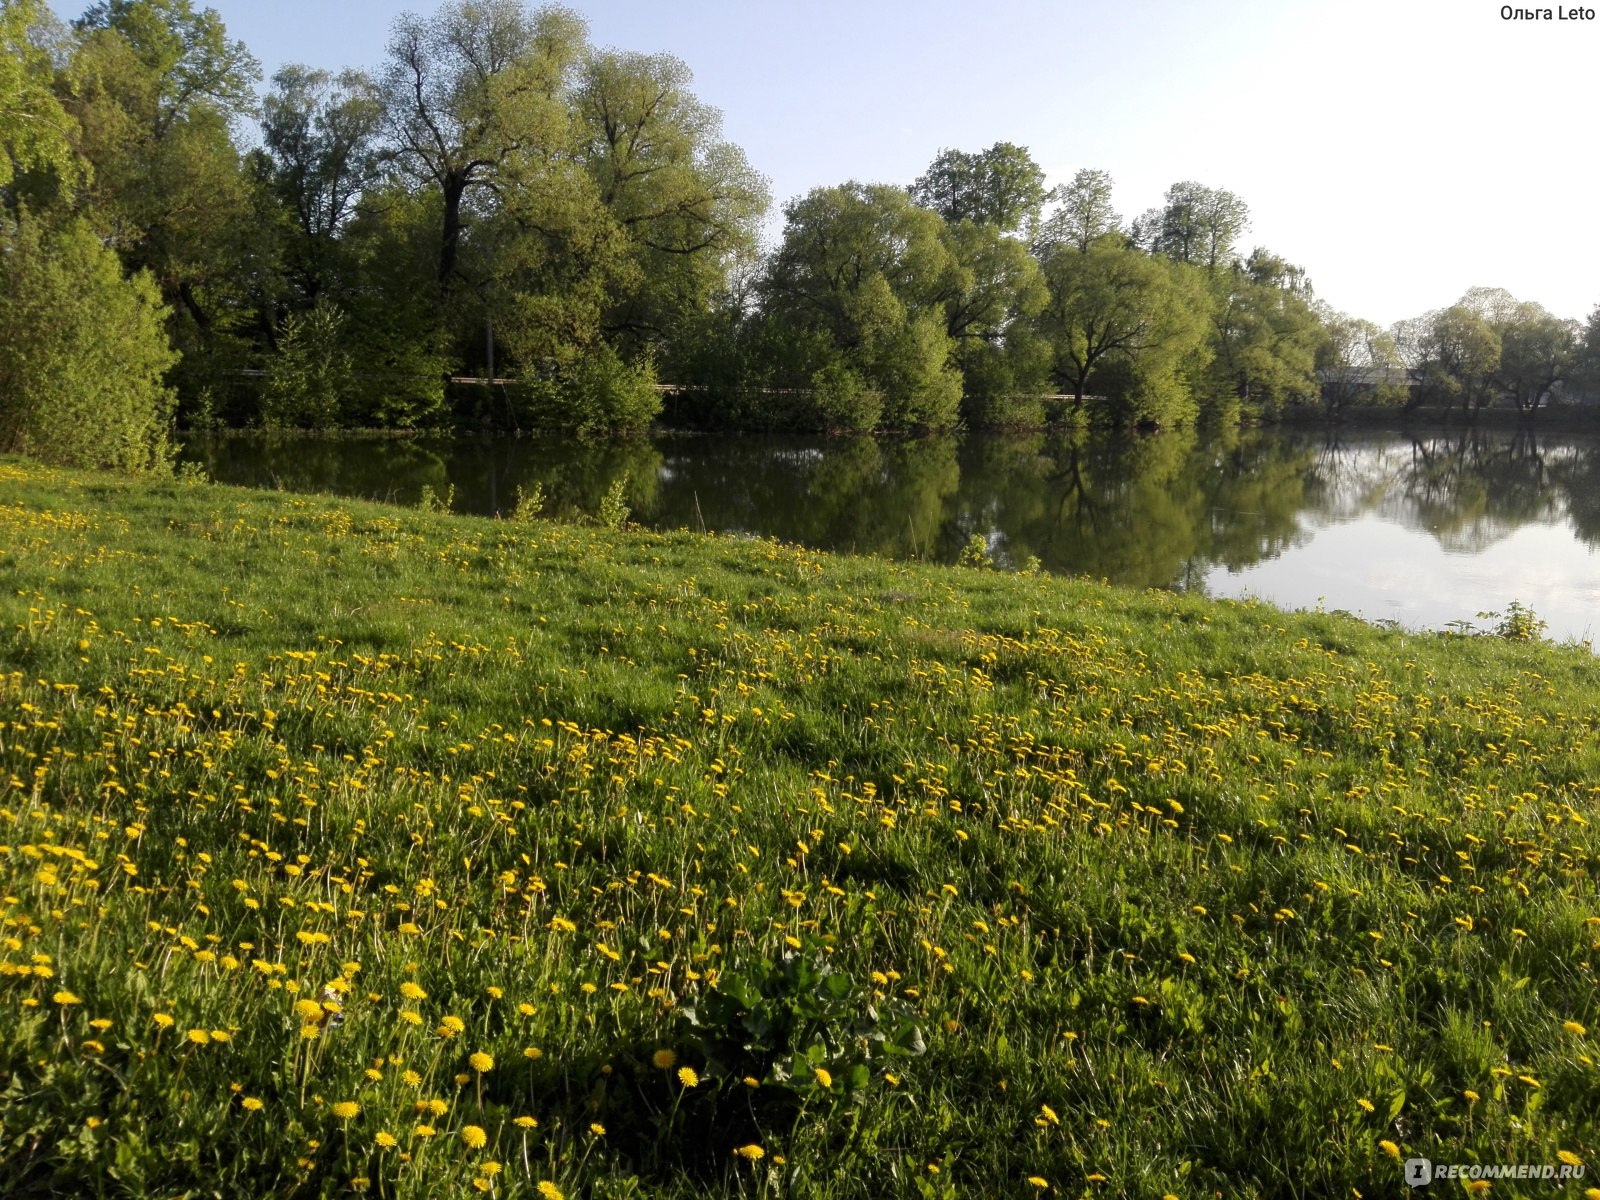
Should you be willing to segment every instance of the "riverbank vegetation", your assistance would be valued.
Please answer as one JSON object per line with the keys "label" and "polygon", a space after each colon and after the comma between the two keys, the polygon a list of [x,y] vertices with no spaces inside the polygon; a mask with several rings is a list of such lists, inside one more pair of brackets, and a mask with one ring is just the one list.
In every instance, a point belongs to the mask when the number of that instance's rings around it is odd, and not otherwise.
{"label": "riverbank vegetation", "polygon": [[1404,635],[1345,618],[1004,572],[832,557],[765,541],[463,517],[340,500],[56,471],[0,462],[4,613],[0,626],[0,1173],[9,1196],[331,1195],[680,1196],[1382,1195],[1401,1187],[1401,1159],[1587,1167],[1596,1160],[1597,700],[1600,672],[1589,652],[1538,644],[1532,614],[1487,637]]}
{"label": "riverbank vegetation", "polygon": [[[1025,149],[1002,141],[982,151],[945,150],[910,185],[846,182],[788,200],[778,244],[765,254],[757,243],[770,200],[764,178],[722,134],[719,114],[694,97],[690,68],[672,56],[595,48],[577,13],[510,0],[444,6],[396,21],[383,63],[332,73],[289,64],[266,83],[251,52],[193,0],[104,0],[67,27],[53,24],[42,0],[4,0],[0,5],[0,138],[0,276],[8,327],[26,334],[0,368],[3,447],[82,462],[160,461],[173,409],[182,427],[481,427],[604,434],[641,430],[661,412],[661,384],[678,386],[672,419],[701,427],[868,431],[1038,425],[1050,415],[1129,427],[1268,418],[1292,406],[1430,405],[1469,413],[1500,403],[1533,415],[1554,396],[1593,396],[1600,335],[1491,288],[1388,331],[1320,305],[1302,268],[1247,241],[1248,206],[1227,190],[1184,180],[1135,220],[1118,216],[1108,174],[1086,168],[1054,189]],[[85,428],[61,416],[92,402],[127,413],[117,440],[65,446]],[[107,376],[96,355],[126,364],[124,396],[100,396],[89,382]],[[52,286],[29,268],[38,246],[61,246]],[[86,314],[98,317],[101,338],[74,336]],[[107,280],[101,260],[118,264],[126,281]]]}

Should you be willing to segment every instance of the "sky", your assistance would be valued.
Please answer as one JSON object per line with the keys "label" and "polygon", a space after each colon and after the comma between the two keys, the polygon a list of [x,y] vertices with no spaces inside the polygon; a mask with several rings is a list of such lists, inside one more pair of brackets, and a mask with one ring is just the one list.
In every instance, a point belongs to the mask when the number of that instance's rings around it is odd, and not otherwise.
{"label": "sky", "polygon": [[[597,46],[677,55],[694,71],[696,96],[723,111],[725,133],[769,179],[775,203],[768,236],[781,234],[781,204],[811,189],[849,181],[909,184],[943,148],[976,151],[1003,140],[1027,147],[1054,185],[1087,166],[1113,175],[1117,207],[1127,221],[1161,202],[1165,188],[1182,179],[1232,191],[1250,206],[1243,250],[1260,245],[1306,268],[1319,297],[1340,310],[1385,324],[1450,304],[1472,286],[1502,287],[1563,317],[1584,318],[1600,301],[1600,157],[1593,142],[1593,74],[1600,57],[1600,20],[1506,20],[1490,0],[982,0],[572,0]],[[214,9],[261,61],[267,76],[285,63],[378,69],[393,19],[403,10],[431,13],[437,0],[195,0]],[[61,16],[77,16],[74,0],[54,0]]]}

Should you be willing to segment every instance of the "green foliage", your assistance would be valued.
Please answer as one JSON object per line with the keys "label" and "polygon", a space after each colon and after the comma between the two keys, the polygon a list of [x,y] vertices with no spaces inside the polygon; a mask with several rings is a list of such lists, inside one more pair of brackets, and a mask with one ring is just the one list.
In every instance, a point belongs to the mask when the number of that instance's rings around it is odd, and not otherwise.
{"label": "green foliage", "polygon": [[1515,642],[1542,641],[1548,623],[1538,618],[1534,610],[1512,599],[1504,613],[1496,611],[1481,612],[1477,614],[1478,619],[1493,621],[1486,631],[1487,635]]}
{"label": "green foliage", "polygon": [[0,4],[0,198],[12,187],[19,171],[52,174],[59,182],[69,184],[81,181],[83,165],[73,152],[73,123],[60,104],[52,87],[55,73],[49,49],[34,35],[50,13],[43,0],[3,0]]}
{"label": "green foliage", "polygon": [[84,222],[72,219],[52,228],[25,214],[20,220],[0,219],[0,385],[0,448],[59,464],[141,471],[167,471],[173,399],[162,378],[176,360],[163,331],[164,306],[147,275],[124,278],[119,262]]}
{"label": "green foliage", "polygon": [[653,366],[647,362],[636,366],[624,362],[611,347],[601,344],[569,369],[551,377],[520,385],[517,390],[524,395],[524,419],[538,430],[573,434],[582,437],[630,435],[645,432],[662,409]]}
{"label": "green foliage", "polygon": [[1318,349],[1325,339],[1320,319],[1311,305],[1311,290],[1301,270],[1258,248],[1247,262],[1212,275],[1215,298],[1210,365],[1201,387],[1206,406],[1232,405],[1235,400],[1251,415],[1271,414],[1292,403],[1314,403],[1321,395],[1315,372]]}
{"label": "green foliage", "polygon": [[526,490],[519,484],[516,490],[514,504],[511,516],[513,520],[520,522],[529,522],[536,519],[544,509],[547,500],[542,483],[536,481],[531,490]]}
{"label": "green foliage", "polygon": [[625,501],[627,482],[627,476],[619,476],[611,482],[600,502],[596,514],[597,521],[603,528],[614,531],[622,529],[626,524],[631,511]]}
{"label": "green foliage", "polygon": [[909,190],[913,200],[952,223],[964,221],[990,226],[1001,232],[1017,232],[1035,221],[1045,200],[1044,173],[1025,148],[1002,141],[979,153],[944,150]]}
{"label": "green foliage", "polygon": [[883,406],[880,394],[870,390],[862,378],[841,359],[836,359],[810,376],[809,383],[816,427],[826,431],[864,433],[876,428],[881,418]]}
{"label": "green foliage", "polygon": [[989,570],[995,567],[995,561],[990,551],[988,540],[983,534],[976,532],[970,535],[962,550],[958,560],[958,565]]}
{"label": "green foliage", "polygon": [[447,513],[453,511],[455,498],[455,484],[449,484],[441,496],[430,484],[424,484],[421,489],[418,506],[421,511],[428,513]]}
{"label": "green foliage", "polygon": [[270,359],[261,404],[261,421],[266,429],[297,428],[325,429],[337,424],[344,397],[350,392],[353,370],[350,352],[345,341],[347,318],[333,303],[323,300],[307,312],[290,315],[284,322],[276,354]]}

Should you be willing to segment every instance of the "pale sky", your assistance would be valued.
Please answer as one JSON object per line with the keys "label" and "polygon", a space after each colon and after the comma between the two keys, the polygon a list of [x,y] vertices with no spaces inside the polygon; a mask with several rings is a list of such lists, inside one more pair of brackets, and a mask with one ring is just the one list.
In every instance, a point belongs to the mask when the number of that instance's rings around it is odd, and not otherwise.
{"label": "pale sky", "polygon": [[[723,110],[726,134],[770,180],[776,206],[811,189],[852,180],[909,184],[943,148],[976,151],[1002,140],[1027,146],[1055,184],[1085,166],[1110,171],[1125,220],[1157,204],[1171,182],[1190,179],[1237,193],[1252,211],[1244,249],[1260,244],[1307,269],[1319,296],[1338,308],[1385,324],[1451,303],[1472,285],[1503,287],[1564,317],[1584,318],[1600,301],[1600,165],[1593,134],[1594,75],[1600,60],[1600,21],[1507,21],[1491,0],[962,0],[574,0],[597,45],[674,54],[691,66],[698,98]],[[405,9],[432,12],[432,0],[208,0],[271,73],[285,63],[378,68],[393,17]],[[54,0],[59,15],[75,17],[87,1]]]}

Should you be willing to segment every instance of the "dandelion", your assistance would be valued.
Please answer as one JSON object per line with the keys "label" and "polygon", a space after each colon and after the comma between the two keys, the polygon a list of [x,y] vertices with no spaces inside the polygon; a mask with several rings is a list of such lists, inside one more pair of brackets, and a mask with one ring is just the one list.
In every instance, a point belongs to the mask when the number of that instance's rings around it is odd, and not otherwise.
{"label": "dandelion", "polygon": [[1583,1165],[1583,1161],[1578,1155],[1571,1151],[1563,1149],[1557,1151],[1557,1159],[1563,1164],[1570,1166],[1579,1166]]}
{"label": "dandelion", "polygon": [[686,1066],[679,1069],[677,1073],[677,1077],[681,1085],[685,1088],[693,1088],[697,1086],[699,1082],[699,1078],[697,1073],[691,1068]]}
{"label": "dandelion", "polygon": [[374,1138],[375,1143],[382,1149],[387,1149],[394,1148],[398,1143],[397,1138],[392,1134],[386,1131],[379,1131]]}
{"label": "dandelion", "polygon": [[1027,1182],[1035,1188],[1043,1190],[1048,1188],[1049,1184],[1047,1180],[1040,1176],[1035,1175],[1027,1177]]}
{"label": "dandelion", "polygon": [[513,1124],[525,1130],[530,1130],[536,1128],[539,1123],[536,1118],[526,1115],[521,1115],[514,1119]]}
{"label": "dandelion", "polygon": [[667,1048],[660,1048],[653,1053],[651,1061],[656,1068],[663,1070],[668,1070],[675,1066],[677,1061],[677,1055],[674,1050]]}
{"label": "dandelion", "polygon": [[499,1162],[491,1160],[487,1160],[480,1164],[479,1170],[483,1176],[491,1178],[499,1173],[503,1168]]}
{"label": "dandelion", "polygon": [[241,1105],[246,1111],[251,1112],[259,1111],[264,1105],[263,1101],[258,1098],[252,1097],[246,1097],[241,1100]]}
{"label": "dandelion", "polygon": [[1060,1125],[1060,1120],[1058,1115],[1049,1105],[1041,1105],[1041,1113],[1045,1121],[1052,1125]]}
{"label": "dandelion", "polygon": [[310,999],[300,999],[293,1005],[293,1012],[304,1022],[320,1021],[324,1014],[323,1006],[317,1001]]}
{"label": "dandelion", "polygon": [[421,1000],[427,998],[427,992],[413,981],[407,980],[400,985],[399,992],[402,997],[408,1000]]}
{"label": "dandelion", "polygon": [[1584,1037],[1587,1031],[1585,1026],[1578,1022],[1573,1020],[1568,1020],[1563,1023],[1562,1028],[1566,1033],[1578,1037]]}
{"label": "dandelion", "polygon": [[437,1131],[433,1126],[423,1123],[419,1123],[414,1128],[414,1133],[417,1137],[425,1139],[434,1137]]}
{"label": "dandelion", "polygon": [[1481,1098],[1478,1092],[1472,1089],[1464,1089],[1463,1094],[1464,1098],[1471,1104],[1477,1103]]}
{"label": "dandelion", "polygon": [[555,1183],[548,1181],[540,1181],[536,1189],[543,1200],[565,1200],[564,1194]]}
{"label": "dandelion", "polygon": [[1398,1158],[1400,1155],[1400,1149],[1394,1142],[1386,1139],[1378,1141],[1378,1147],[1383,1153],[1392,1158]]}
{"label": "dandelion", "polygon": [[591,1123],[588,1128],[590,1133],[597,1137],[602,1137],[606,1135],[606,1129],[601,1123]]}
{"label": "dandelion", "polygon": [[81,1004],[81,999],[75,994],[67,990],[61,990],[54,993],[51,998],[53,1002],[64,1007]]}
{"label": "dandelion", "polygon": [[171,1015],[164,1013],[154,1013],[152,1019],[162,1030],[174,1026],[175,1020]]}
{"label": "dandelion", "polygon": [[467,1125],[461,1129],[461,1136],[465,1144],[471,1149],[477,1150],[483,1148],[487,1143],[487,1135],[484,1129],[475,1125]]}
{"label": "dandelion", "polygon": [[342,1101],[334,1104],[331,1111],[335,1117],[347,1121],[357,1116],[361,1110],[360,1104],[354,1101]]}
{"label": "dandelion", "polygon": [[733,1152],[748,1161],[755,1162],[765,1157],[765,1150],[761,1145],[751,1143],[739,1147]]}
{"label": "dandelion", "polygon": [[538,1047],[526,1047],[522,1053],[528,1060],[537,1060],[543,1056],[543,1051]]}
{"label": "dandelion", "polygon": [[470,1055],[468,1061],[473,1070],[479,1073],[485,1073],[493,1069],[495,1062],[491,1055],[480,1051]]}
{"label": "dandelion", "polygon": [[191,1043],[197,1045],[208,1045],[212,1040],[210,1033],[204,1029],[190,1029],[186,1035],[186,1040]]}
{"label": "dandelion", "polygon": [[1357,1104],[1364,1112],[1371,1113],[1375,1111],[1375,1106],[1370,1099],[1362,1098],[1357,1100]]}
{"label": "dandelion", "polygon": [[814,1068],[814,1078],[819,1085],[824,1088],[831,1088],[832,1084],[832,1076],[825,1068]]}
{"label": "dandelion", "polygon": [[316,1040],[321,1035],[321,1026],[313,1023],[309,1023],[301,1026],[300,1033],[301,1038],[305,1040]]}

